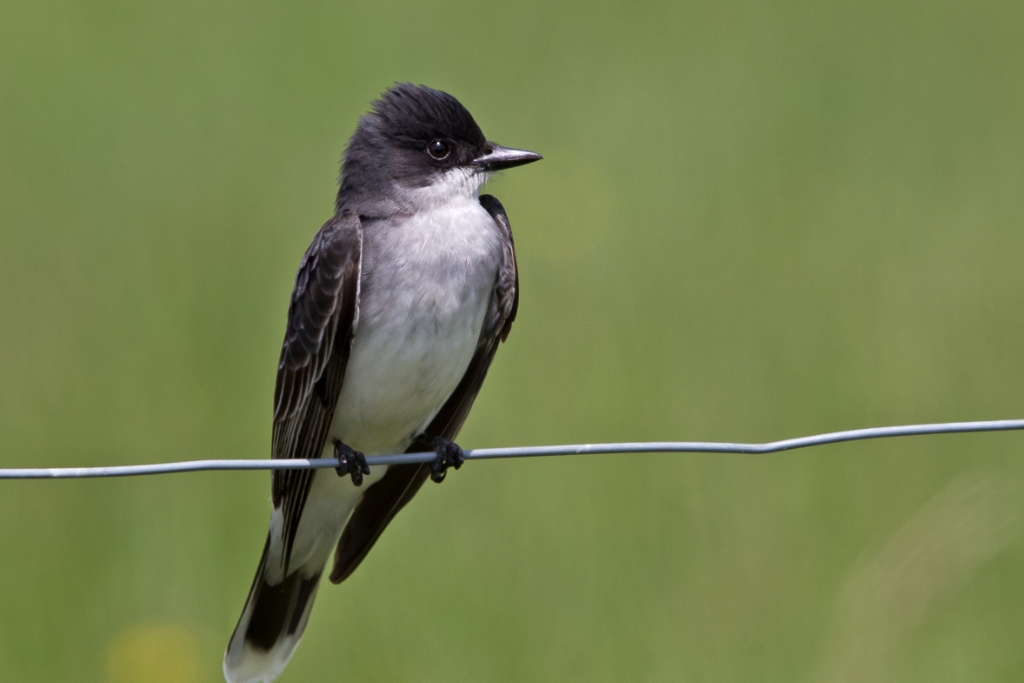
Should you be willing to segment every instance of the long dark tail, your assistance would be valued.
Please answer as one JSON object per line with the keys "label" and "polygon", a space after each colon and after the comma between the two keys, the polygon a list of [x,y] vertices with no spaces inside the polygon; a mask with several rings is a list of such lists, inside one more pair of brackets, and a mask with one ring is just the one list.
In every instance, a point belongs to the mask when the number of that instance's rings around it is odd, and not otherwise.
{"label": "long dark tail", "polygon": [[276,585],[269,585],[264,578],[270,543],[269,536],[245,606],[225,653],[223,665],[224,676],[228,683],[271,683],[287,665],[305,629],[323,570],[322,566],[311,572],[303,571],[309,568],[297,568]]}

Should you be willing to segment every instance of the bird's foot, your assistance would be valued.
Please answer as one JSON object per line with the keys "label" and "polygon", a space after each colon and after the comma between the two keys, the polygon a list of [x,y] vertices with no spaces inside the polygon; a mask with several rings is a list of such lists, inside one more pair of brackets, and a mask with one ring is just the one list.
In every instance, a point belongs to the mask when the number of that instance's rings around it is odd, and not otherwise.
{"label": "bird's foot", "polygon": [[339,462],[339,466],[335,468],[338,475],[343,477],[348,474],[351,478],[354,485],[358,487],[362,484],[364,475],[370,475],[370,468],[363,453],[359,452],[344,444],[339,439],[333,439],[334,453]]}
{"label": "bird's foot", "polygon": [[444,480],[449,467],[460,468],[465,460],[463,450],[455,443],[445,438],[421,436],[417,438],[418,442],[426,448],[436,453],[436,457],[430,464],[430,478],[438,484]]}

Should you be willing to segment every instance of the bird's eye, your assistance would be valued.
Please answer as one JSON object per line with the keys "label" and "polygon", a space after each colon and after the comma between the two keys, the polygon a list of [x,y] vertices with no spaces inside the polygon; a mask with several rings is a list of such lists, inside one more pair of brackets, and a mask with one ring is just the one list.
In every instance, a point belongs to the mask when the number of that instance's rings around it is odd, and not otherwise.
{"label": "bird's eye", "polygon": [[448,157],[451,151],[449,144],[442,140],[434,140],[427,145],[427,151],[430,156],[436,160],[442,160]]}

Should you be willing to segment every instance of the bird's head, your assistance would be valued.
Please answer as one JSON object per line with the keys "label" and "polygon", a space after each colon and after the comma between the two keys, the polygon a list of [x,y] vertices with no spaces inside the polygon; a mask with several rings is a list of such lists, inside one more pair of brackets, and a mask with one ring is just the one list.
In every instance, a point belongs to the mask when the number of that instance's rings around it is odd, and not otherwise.
{"label": "bird's head", "polygon": [[468,110],[452,95],[426,87],[403,83],[388,89],[373,105],[372,111],[362,117],[348,145],[343,161],[339,201],[347,194],[387,194],[400,203],[426,204],[473,196],[494,172],[539,160],[541,156],[533,152],[503,147],[487,140]]}

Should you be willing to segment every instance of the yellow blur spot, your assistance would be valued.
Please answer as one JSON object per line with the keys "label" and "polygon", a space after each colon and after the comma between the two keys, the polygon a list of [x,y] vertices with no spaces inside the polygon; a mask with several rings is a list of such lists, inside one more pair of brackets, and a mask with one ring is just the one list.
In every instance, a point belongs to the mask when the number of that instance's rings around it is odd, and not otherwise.
{"label": "yellow blur spot", "polygon": [[106,679],[109,683],[195,683],[198,679],[199,664],[198,648],[192,633],[180,627],[171,625],[135,626],[119,635],[108,648]]}

